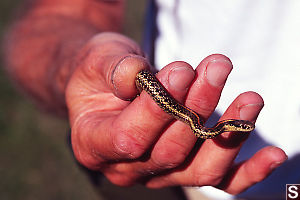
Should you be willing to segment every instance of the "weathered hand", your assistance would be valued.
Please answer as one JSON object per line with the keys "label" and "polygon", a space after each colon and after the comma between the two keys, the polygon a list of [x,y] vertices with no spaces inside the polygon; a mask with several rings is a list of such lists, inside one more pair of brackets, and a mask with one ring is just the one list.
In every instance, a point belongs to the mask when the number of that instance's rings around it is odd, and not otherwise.
{"label": "weathered hand", "polygon": [[[71,78],[66,91],[66,97],[72,131],[72,144],[76,158],[85,166],[91,169],[101,171],[111,181],[116,184],[125,186],[141,182],[150,187],[159,187],[175,185],[194,186],[212,185],[234,194],[240,192],[266,177],[272,170],[286,159],[284,152],[277,147],[268,147],[260,151],[249,160],[243,163],[235,165],[233,161],[247,135],[239,135],[227,133],[212,140],[207,140],[200,144],[187,125],[179,121],[174,120],[171,116],[162,111],[144,91],[135,100],[129,101],[138,93],[134,83],[135,75],[142,69],[150,67],[136,44],[123,36],[111,33],[104,33],[92,38],[79,55],[77,67]],[[179,101],[184,103],[207,119],[214,110],[218,102],[223,87],[232,67],[230,60],[223,55],[213,55],[204,59],[195,71],[186,62],[175,62],[168,65],[157,73],[157,77],[170,93]],[[237,97],[224,114],[221,119],[234,118],[255,121],[263,105],[263,101],[259,95],[253,92],[247,92]]]}

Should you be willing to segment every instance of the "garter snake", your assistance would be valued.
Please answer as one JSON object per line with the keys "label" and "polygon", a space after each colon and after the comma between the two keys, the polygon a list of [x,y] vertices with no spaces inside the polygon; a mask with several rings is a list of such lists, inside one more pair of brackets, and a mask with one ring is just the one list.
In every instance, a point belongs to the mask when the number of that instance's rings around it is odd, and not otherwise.
{"label": "garter snake", "polygon": [[189,125],[195,136],[204,139],[210,139],[215,137],[224,132],[249,132],[253,130],[255,126],[252,122],[244,120],[239,120],[231,119],[220,121],[210,128],[205,127],[203,118],[197,113],[191,109],[183,105],[173,98],[167,91],[154,75],[150,72],[146,70],[141,70],[136,76],[135,82],[137,87],[140,91],[145,90],[149,94],[159,107],[167,113],[171,115],[175,118]]}

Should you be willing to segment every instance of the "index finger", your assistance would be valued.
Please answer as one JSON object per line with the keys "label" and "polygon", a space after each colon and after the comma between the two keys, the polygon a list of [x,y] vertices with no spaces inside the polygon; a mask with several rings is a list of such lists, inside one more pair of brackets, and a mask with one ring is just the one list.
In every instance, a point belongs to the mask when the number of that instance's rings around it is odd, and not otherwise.
{"label": "index finger", "polygon": [[[144,154],[158,138],[173,119],[174,118],[161,109],[146,92],[142,92],[139,97],[138,97],[125,108],[117,117],[107,121],[102,126],[106,127],[106,133],[101,135],[96,133],[95,134],[93,139],[95,147],[100,154],[108,156],[107,159],[136,159]],[[182,101],[186,94],[190,85],[194,78],[194,71],[191,66],[183,62],[176,62],[167,66],[158,73],[157,77],[170,93],[177,99]]]}

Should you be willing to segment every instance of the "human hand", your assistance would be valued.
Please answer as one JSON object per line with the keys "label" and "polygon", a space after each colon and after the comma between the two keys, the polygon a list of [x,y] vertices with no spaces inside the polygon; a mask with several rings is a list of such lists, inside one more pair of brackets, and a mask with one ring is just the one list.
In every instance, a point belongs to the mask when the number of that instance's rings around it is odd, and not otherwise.
{"label": "human hand", "polygon": [[[239,193],[267,176],[271,171],[285,160],[286,156],[281,149],[274,147],[268,147],[260,151],[247,161],[236,165],[232,163],[247,135],[242,135],[226,133],[212,140],[206,140],[200,144],[187,125],[174,119],[159,108],[145,91],[132,101],[127,100],[133,98],[137,92],[134,83],[135,75],[142,69],[150,67],[136,44],[121,35],[106,33],[95,37],[86,45],[79,56],[78,65],[69,82],[66,92],[66,98],[72,131],[72,143],[75,156],[82,164],[90,169],[101,171],[110,181],[118,185],[126,186],[140,182],[149,187],[161,187],[174,185],[195,186],[212,185],[233,194]],[[221,55],[212,55],[203,60],[195,71],[185,62],[175,62],[168,65],[157,74],[158,79],[176,99],[196,111],[207,120],[217,105],[221,92],[232,66],[228,58]],[[263,101],[259,95],[253,92],[249,92],[240,95],[229,107],[222,117],[222,119],[234,118],[255,121],[263,105]]]}

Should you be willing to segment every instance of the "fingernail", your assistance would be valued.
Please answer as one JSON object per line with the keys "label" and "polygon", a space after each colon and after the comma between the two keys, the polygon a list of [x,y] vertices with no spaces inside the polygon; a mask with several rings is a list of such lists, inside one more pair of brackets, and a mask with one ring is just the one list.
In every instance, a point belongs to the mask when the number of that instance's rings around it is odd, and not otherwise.
{"label": "fingernail", "polygon": [[273,170],[279,167],[280,166],[287,160],[287,155],[286,157],[281,160],[282,161],[277,161],[273,163],[270,165],[270,169]]}
{"label": "fingernail", "polygon": [[240,115],[240,119],[243,120],[255,121],[258,116],[259,113],[263,107],[263,104],[248,104],[246,105],[245,105],[239,108],[240,112],[239,110]]}
{"label": "fingernail", "polygon": [[232,64],[229,60],[223,59],[218,59],[210,61],[209,62],[206,69],[206,77],[208,81],[211,85],[219,87],[224,85],[227,78],[232,69]]}
{"label": "fingernail", "polygon": [[169,74],[169,78],[168,76],[170,86],[174,88],[174,89],[178,91],[187,90],[189,87],[194,78],[195,74],[194,70],[190,69],[192,68],[182,67],[177,67],[173,69],[172,69],[170,73]]}
{"label": "fingernail", "polygon": [[[283,151],[278,151],[278,148],[276,147],[271,147],[272,150],[273,148],[273,154],[275,154],[272,156],[275,156],[277,161],[275,161],[270,165],[270,169],[273,170],[276,168],[277,168],[285,162],[288,158],[288,156],[284,153],[281,152]],[[277,154],[276,151],[274,151],[275,150],[277,150]]]}
{"label": "fingernail", "polygon": [[270,165],[270,169],[273,170],[279,167],[284,161],[277,161],[279,162],[275,162]]}

